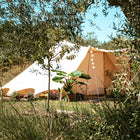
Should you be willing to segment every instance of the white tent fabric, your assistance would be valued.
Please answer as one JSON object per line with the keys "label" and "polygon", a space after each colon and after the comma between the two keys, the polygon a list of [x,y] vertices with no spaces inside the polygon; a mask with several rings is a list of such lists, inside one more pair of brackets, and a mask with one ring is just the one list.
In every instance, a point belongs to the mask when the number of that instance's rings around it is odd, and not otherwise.
{"label": "white tent fabric", "polygon": [[[8,95],[12,94],[12,93],[20,90],[29,88],[33,88],[35,91],[34,95],[43,91],[48,90],[48,77],[47,70],[45,70],[43,69],[41,64],[38,64],[38,62],[35,62],[24,71],[8,83],[1,88],[8,88],[10,89],[8,93],[7,93]],[[74,52],[76,53],[76,58],[72,60],[70,60],[66,59],[66,56],[62,57],[64,58],[58,62],[53,61],[52,64],[52,65],[54,69],[58,68],[58,70],[60,70],[64,71],[68,73],[75,71],[78,67],[86,55],[88,51],[89,47],[80,47],[80,49],[78,52]],[[51,80],[51,82],[50,89],[57,89],[63,86],[61,84],[54,82]],[[67,41],[62,41],[64,42],[59,43],[57,49],[59,50],[62,45],[72,46],[75,45]],[[55,74],[54,72],[51,72],[51,79],[56,75]]]}

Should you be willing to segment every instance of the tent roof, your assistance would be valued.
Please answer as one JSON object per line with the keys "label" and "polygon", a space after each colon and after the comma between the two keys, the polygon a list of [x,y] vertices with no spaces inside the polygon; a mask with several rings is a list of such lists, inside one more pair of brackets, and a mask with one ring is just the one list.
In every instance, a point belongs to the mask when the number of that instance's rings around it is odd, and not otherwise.
{"label": "tent roof", "polygon": [[89,50],[95,52],[93,53],[98,52],[112,52],[112,53],[116,52],[125,51],[127,49],[122,49],[112,50],[108,50],[95,48],[90,46],[89,48],[91,49]]}

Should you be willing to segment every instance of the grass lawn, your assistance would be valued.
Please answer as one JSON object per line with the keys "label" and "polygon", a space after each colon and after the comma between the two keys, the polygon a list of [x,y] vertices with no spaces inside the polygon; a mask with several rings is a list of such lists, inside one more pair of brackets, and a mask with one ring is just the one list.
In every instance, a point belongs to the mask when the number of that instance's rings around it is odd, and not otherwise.
{"label": "grass lawn", "polygon": [[[98,106],[102,107],[103,106],[101,105],[106,103],[110,105],[111,106],[115,105],[114,104],[113,101],[102,101],[98,103],[98,102],[83,101],[71,102],[61,101],[61,102],[58,100],[50,100],[49,103],[50,111],[61,110],[78,112],[82,112],[84,110],[93,111],[94,106]],[[5,107],[10,109],[11,108],[15,109],[20,112],[23,112],[28,111],[33,109],[38,111],[40,112],[44,112],[45,108],[46,108],[47,100],[43,99],[42,100],[28,101],[9,101],[3,102],[4,105]],[[2,105],[2,102],[0,102],[1,103]]]}
{"label": "grass lawn", "polygon": [[[139,110],[138,106],[133,107],[123,104],[118,104],[118,106],[115,106],[115,102],[111,101],[103,101],[99,103],[85,101],[73,102],[67,102],[63,101],[61,102],[57,100],[50,100],[50,111],[51,112],[47,113],[45,108],[47,100],[43,100],[29,101],[12,101],[0,102],[0,140],[17,140],[15,139],[22,140],[47,140],[72,140],[70,139],[77,140],[84,140],[89,139],[99,140],[99,139],[103,140],[110,139],[108,140],[119,139],[127,139],[132,138],[132,140],[139,138],[139,134],[135,132],[139,132],[138,121],[139,123],[138,110]],[[68,111],[65,113],[60,113],[55,110],[63,110]],[[134,126],[130,125],[134,120]],[[67,112],[69,111],[73,111],[73,113]],[[133,115],[130,114],[135,114],[135,118]]]}
{"label": "grass lawn", "polygon": [[[92,110],[94,104],[90,102],[83,101],[75,102],[71,102],[61,101],[61,102],[57,100],[50,100],[50,111],[55,110],[59,110],[74,111],[82,111],[83,109]],[[24,112],[28,110],[28,111],[33,109],[38,110],[42,112],[42,111],[44,112],[46,106],[47,100],[41,99],[43,100],[31,101],[11,101],[3,102],[3,103],[5,106],[6,107],[10,109],[10,108],[14,108],[18,110],[20,112]]]}
{"label": "grass lawn", "polygon": [[[23,138],[28,140],[30,136],[33,140],[35,136],[39,139],[44,139],[44,137],[53,138],[51,139],[56,138],[60,135],[62,138],[63,136],[63,131],[67,131],[69,133],[64,135],[68,135],[73,132],[74,127],[70,125],[76,125],[78,124],[73,124],[73,122],[82,121],[83,117],[81,114],[89,111],[90,111],[91,113],[93,104],[88,102],[69,102],[63,101],[61,102],[57,100],[50,100],[50,113],[48,114],[45,109],[46,103],[48,101],[41,99],[43,100],[29,101],[12,101],[0,102],[0,125],[1,123],[0,130],[0,139],[6,138],[4,139],[21,139]],[[57,110],[73,111],[74,113],[72,114],[67,112],[66,114],[61,115],[61,113],[57,113],[56,109]],[[49,133],[46,132],[49,131]]]}

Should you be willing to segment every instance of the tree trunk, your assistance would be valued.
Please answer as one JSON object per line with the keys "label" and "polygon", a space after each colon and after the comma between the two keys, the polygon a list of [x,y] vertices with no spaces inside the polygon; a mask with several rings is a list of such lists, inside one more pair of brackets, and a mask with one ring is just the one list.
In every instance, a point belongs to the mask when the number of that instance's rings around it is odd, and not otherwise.
{"label": "tree trunk", "polygon": [[62,99],[62,92],[63,88],[60,88],[60,92],[59,90],[60,94],[60,99],[59,99],[61,103]]}
{"label": "tree trunk", "polygon": [[46,111],[49,112],[49,102],[50,90],[50,59],[48,57],[48,93],[47,102],[47,106]]}

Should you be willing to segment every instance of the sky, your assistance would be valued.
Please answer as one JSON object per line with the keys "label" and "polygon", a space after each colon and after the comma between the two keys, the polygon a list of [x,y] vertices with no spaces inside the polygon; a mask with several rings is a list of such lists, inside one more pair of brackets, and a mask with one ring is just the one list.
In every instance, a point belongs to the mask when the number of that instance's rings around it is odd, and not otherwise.
{"label": "sky", "polygon": [[[107,11],[110,13],[107,16],[107,17],[104,16],[102,11],[103,7],[103,6],[99,5],[101,6],[97,8],[92,7],[91,9],[86,12],[84,19],[85,23],[82,24],[83,28],[82,27],[83,31],[83,35],[85,35],[89,32],[94,32],[96,37],[98,41],[102,42],[106,41],[105,42],[109,41],[109,39],[108,35],[111,35],[111,32],[115,37],[116,32],[113,28],[113,22],[117,23],[118,25],[119,23],[122,18],[124,19],[125,17],[123,13],[119,7],[115,8],[116,7],[113,7]],[[89,20],[93,21],[99,28],[99,29],[95,26],[91,26],[90,22],[89,21]],[[121,18],[114,17],[114,15],[117,11],[121,16]],[[95,19],[93,16],[93,13],[99,14],[98,15]]]}

